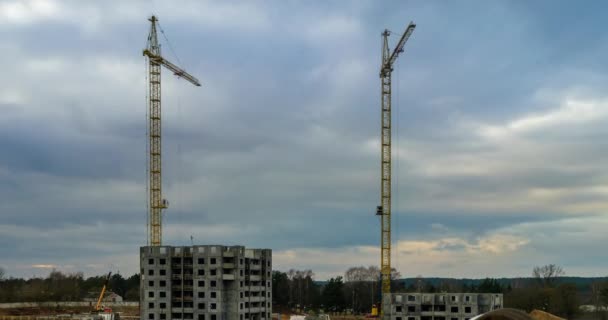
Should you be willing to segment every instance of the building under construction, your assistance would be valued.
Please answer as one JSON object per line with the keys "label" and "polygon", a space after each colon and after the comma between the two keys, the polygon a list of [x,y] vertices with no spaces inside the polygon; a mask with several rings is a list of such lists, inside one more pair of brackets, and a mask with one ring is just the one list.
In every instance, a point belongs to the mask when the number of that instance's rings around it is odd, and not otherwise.
{"label": "building under construction", "polygon": [[503,304],[503,295],[496,293],[392,293],[391,300],[390,320],[468,320],[478,315],[502,308]]}
{"label": "building under construction", "polygon": [[243,246],[196,245],[183,247],[161,246],[146,246],[140,248],[141,283],[140,316],[141,320],[191,320],[248,319],[252,320],[271,319],[272,307],[272,254],[270,249],[247,249]]}

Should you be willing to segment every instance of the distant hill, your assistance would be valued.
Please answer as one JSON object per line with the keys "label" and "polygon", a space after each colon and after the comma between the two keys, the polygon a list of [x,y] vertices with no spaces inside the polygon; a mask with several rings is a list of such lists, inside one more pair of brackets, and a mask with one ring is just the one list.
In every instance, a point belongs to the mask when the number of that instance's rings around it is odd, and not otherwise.
{"label": "distant hill", "polygon": [[[435,287],[437,287],[446,282],[450,282],[468,286],[478,286],[486,279],[455,278],[433,277],[422,278],[423,281]],[[576,285],[578,289],[584,291],[589,289],[590,285],[594,282],[608,281],[608,277],[560,277],[557,283],[571,283]],[[502,286],[506,287],[510,285],[515,288],[524,284],[528,284],[535,281],[535,279],[531,277],[517,277],[515,278],[495,278]],[[398,280],[405,283],[406,287],[414,285],[419,278],[403,278]],[[318,284],[323,286],[328,281],[314,281]]]}
{"label": "distant hill", "polygon": [[[472,286],[479,286],[485,279],[474,279],[464,278],[460,279],[456,278],[451,278],[431,277],[429,278],[422,278],[423,281],[436,287],[445,282],[455,282],[463,285]],[[608,281],[608,277],[560,277],[557,283],[573,283],[580,289],[587,289],[593,282]],[[531,277],[520,277],[518,278],[495,278],[502,286],[506,286],[510,285],[516,288],[518,283],[528,283],[536,281]],[[418,279],[416,278],[404,278],[399,280],[400,281],[405,282],[406,287],[415,284]]]}

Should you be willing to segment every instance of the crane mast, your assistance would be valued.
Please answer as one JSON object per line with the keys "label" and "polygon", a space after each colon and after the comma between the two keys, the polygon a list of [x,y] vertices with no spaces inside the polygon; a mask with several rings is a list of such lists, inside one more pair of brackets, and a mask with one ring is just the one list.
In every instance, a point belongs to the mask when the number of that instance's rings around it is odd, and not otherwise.
{"label": "crane mast", "polygon": [[184,70],[171,63],[162,57],[160,47],[157,36],[157,30],[156,26],[158,19],[153,15],[149,20],[151,24],[150,32],[148,37],[147,48],[143,50],[143,55],[148,57],[149,87],[149,119],[148,123],[149,141],[149,170],[148,174],[149,184],[149,237],[150,235],[149,244],[153,246],[160,246],[162,239],[162,211],[168,207],[168,201],[163,198],[162,193],[162,184],[161,139],[161,65],[174,72],[175,75],[185,79],[195,85],[200,86],[199,81]]}
{"label": "crane mast", "polygon": [[376,214],[381,217],[381,260],[382,306],[381,310],[383,319],[390,319],[391,307],[391,201],[391,128],[391,76],[393,69],[393,65],[416,26],[412,21],[408,26],[391,55],[389,48],[388,39],[390,32],[386,29],[382,34],[383,38],[382,57],[382,64],[380,69],[381,87],[381,195],[380,204],[377,208]]}

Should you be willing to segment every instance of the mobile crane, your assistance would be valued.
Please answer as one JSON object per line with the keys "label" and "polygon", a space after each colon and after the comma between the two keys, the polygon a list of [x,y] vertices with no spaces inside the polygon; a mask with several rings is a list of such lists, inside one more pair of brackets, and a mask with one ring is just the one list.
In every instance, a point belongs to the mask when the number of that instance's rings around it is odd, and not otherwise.
{"label": "mobile crane", "polygon": [[118,313],[114,313],[111,308],[102,306],[102,302],[106,291],[109,286],[109,281],[111,277],[112,272],[109,272],[105,280],[96,304],[94,309],[91,312],[92,320],[120,320],[120,317]]}

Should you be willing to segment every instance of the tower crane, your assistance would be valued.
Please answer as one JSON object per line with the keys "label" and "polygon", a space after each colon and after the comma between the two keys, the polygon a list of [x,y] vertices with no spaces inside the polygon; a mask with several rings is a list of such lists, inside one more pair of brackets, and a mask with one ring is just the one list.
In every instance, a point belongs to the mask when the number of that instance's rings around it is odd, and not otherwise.
{"label": "tower crane", "polygon": [[161,152],[161,66],[165,67],[179,77],[184,79],[196,86],[201,85],[198,79],[179,67],[165,59],[161,54],[161,47],[157,38],[157,30],[156,26],[158,19],[154,16],[148,19],[151,23],[150,32],[147,41],[147,48],[143,50],[143,55],[148,57],[149,87],[149,120],[148,124],[149,134],[149,170],[148,174],[149,184],[149,217],[150,221],[149,228],[149,232],[150,238],[148,243],[152,246],[160,246],[162,238],[162,219],[161,215],[162,211],[168,207],[168,201],[162,197]]}
{"label": "tower crane", "polygon": [[390,53],[388,41],[390,31],[385,29],[383,33],[382,63],[380,68],[381,88],[381,193],[380,206],[377,206],[376,215],[380,216],[381,222],[381,278],[382,282],[381,299],[382,307],[381,309],[382,319],[390,319],[391,303],[391,220],[391,108],[391,76],[393,69],[393,65],[400,53],[404,51],[404,46],[407,41],[416,27],[416,23],[410,22],[394,50]]}

